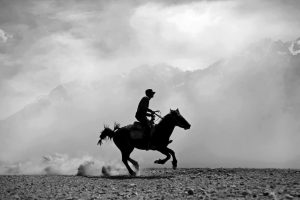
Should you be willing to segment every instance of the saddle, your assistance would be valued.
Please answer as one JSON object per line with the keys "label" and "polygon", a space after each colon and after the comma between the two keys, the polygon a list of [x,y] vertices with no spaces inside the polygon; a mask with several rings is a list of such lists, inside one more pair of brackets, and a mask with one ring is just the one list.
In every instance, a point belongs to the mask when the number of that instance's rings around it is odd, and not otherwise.
{"label": "saddle", "polygon": [[[144,138],[144,134],[145,128],[140,122],[136,121],[131,125],[127,126],[127,128],[131,130],[131,134],[132,138],[139,139],[140,139]],[[153,133],[155,130],[155,126],[154,124],[151,126],[150,137],[152,137]]]}
{"label": "saddle", "polygon": [[[145,129],[140,122],[136,121],[132,124],[127,126],[126,128],[130,130],[130,135],[132,139],[143,139],[145,138],[144,133]],[[152,140],[153,134],[156,128],[155,124],[152,124],[150,133],[150,137],[151,139],[149,140]],[[167,146],[168,145],[173,142],[173,140],[169,140],[165,145]]]}

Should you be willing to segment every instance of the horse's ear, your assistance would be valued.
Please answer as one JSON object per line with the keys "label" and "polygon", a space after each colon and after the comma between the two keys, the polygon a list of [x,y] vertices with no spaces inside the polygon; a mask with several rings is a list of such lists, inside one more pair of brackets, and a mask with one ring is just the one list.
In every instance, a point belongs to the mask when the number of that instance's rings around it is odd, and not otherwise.
{"label": "horse's ear", "polygon": [[176,111],[179,112],[179,109],[177,107]]}
{"label": "horse's ear", "polygon": [[172,108],[171,110],[170,108],[170,113],[173,112]]}

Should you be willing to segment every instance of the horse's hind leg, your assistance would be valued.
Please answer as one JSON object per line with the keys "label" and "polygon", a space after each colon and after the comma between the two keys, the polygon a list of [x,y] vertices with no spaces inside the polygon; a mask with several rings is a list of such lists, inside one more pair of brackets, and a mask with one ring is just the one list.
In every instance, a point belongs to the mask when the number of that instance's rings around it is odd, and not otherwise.
{"label": "horse's hind leg", "polygon": [[130,158],[129,159],[129,154],[125,153],[122,152],[122,160],[130,174],[130,175],[135,176],[136,174],[137,173],[133,171],[130,167],[128,163],[128,161]]}
{"label": "horse's hind leg", "polygon": [[170,155],[169,151],[165,148],[161,149],[158,149],[158,151],[167,156],[166,157],[165,159],[159,159],[154,161],[155,164],[163,164],[167,163],[165,162],[169,160],[171,156]]}
{"label": "horse's hind leg", "polygon": [[138,162],[129,157],[128,160],[129,161],[133,164],[137,171],[139,171],[139,166]]}
{"label": "horse's hind leg", "polygon": [[134,148],[130,145],[126,137],[123,137],[127,135],[126,133],[125,135],[126,131],[124,134],[120,134],[115,137],[114,138],[114,142],[121,152],[122,156],[122,161],[126,167],[128,171],[130,174],[131,175],[135,176],[136,174],[130,167],[128,164],[129,157]]}
{"label": "horse's hind leg", "polygon": [[173,169],[176,169],[177,167],[177,160],[175,154],[175,152],[171,149],[167,148],[168,152],[172,155],[172,160],[173,158],[172,163]]}

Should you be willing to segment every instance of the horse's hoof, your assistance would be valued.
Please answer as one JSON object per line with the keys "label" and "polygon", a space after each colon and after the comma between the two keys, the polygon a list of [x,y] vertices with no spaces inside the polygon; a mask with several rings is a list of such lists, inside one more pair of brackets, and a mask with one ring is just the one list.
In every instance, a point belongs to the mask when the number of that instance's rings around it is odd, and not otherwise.
{"label": "horse's hoof", "polygon": [[156,164],[161,164],[161,160],[157,160],[153,162]]}
{"label": "horse's hoof", "polygon": [[135,167],[138,172],[139,170],[139,165],[135,165],[134,167]]}
{"label": "horse's hoof", "polygon": [[154,161],[155,164],[164,164],[162,160],[159,159],[159,160]]}
{"label": "horse's hoof", "polygon": [[136,175],[135,171],[134,173],[131,173],[130,176],[136,176]]}
{"label": "horse's hoof", "polygon": [[136,172],[134,172],[134,171],[129,174],[132,176],[136,176],[137,175]]}
{"label": "horse's hoof", "polygon": [[172,162],[172,165],[174,170],[177,169],[177,162]]}

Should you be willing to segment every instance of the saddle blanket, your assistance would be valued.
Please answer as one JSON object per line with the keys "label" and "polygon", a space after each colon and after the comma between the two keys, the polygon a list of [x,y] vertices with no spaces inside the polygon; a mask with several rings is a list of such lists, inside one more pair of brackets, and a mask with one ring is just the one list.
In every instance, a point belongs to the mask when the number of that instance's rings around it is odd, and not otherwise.
{"label": "saddle blanket", "polygon": [[[145,134],[144,131],[145,129],[140,122],[135,121],[133,124],[126,126],[126,129],[127,127],[130,131],[130,134],[133,139],[142,139],[146,136],[143,135]],[[152,135],[153,131],[154,131],[154,127],[153,127],[150,134]]]}

